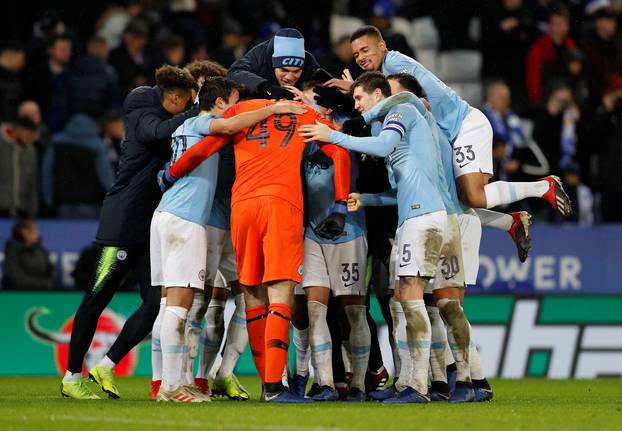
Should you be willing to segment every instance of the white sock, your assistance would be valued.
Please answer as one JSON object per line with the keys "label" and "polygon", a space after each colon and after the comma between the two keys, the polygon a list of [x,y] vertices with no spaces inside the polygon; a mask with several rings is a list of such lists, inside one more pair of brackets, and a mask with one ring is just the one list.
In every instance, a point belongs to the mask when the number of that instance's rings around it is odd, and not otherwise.
{"label": "white sock", "polygon": [[309,339],[309,329],[298,329],[293,326],[293,342],[296,349],[296,368],[295,373],[301,376],[307,376],[309,373],[309,358],[310,354]]}
{"label": "white sock", "polygon": [[162,387],[166,390],[172,390],[182,385],[182,377],[184,355],[187,350],[185,342],[185,333],[186,319],[188,311],[186,308],[178,306],[167,306],[162,321],[160,335],[162,350]]}
{"label": "white sock", "polygon": [[445,361],[446,367],[451,366],[449,365],[455,364],[455,360],[452,353],[448,343],[446,339],[445,357]]}
{"label": "white sock", "polygon": [[184,385],[190,385],[194,384],[194,363],[198,353],[200,333],[202,332],[201,323],[206,312],[205,295],[203,291],[198,290],[194,292],[192,305],[189,311],[186,326],[185,340],[188,350],[184,360]]}
{"label": "white sock", "polygon": [[406,327],[409,349],[413,364],[413,369],[410,386],[422,394],[426,394],[428,390],[428,376],[430,356],[431,332],[431,327],[430,322],[423,299],[419,300],[411,300],[402,302],[407,324]]}
{"label": "white sock", "polygon": [[236,306],[234,313],[229,322],[226,337],[226,343],[221,364],[218,373],[218,377],[225,377],[232,374],[239,358],[244,351],[248,342],[248,334],[246,328],[246,320],[244,294],[240,292],[234,299]]}
{"label": "white sock", "polygon": [[116,363],[111,360],[106,354],[99,362],[97,365],[102,366],[106,368],[114,368],[116,365]]}
{"label": "white sock", "polygon": [[510,230],[514,221],[513,217],[511,215],[499,212],[489,210],[485,209],[475,208],[475,211],[483,227],[484,226],[499,229],[506,231]]}
{"label": "white sock", "polygon": [[75,382],[79,380],[82,376],[82,374],[80,373],[73,373],[68,370],[67,370],[64,376],[63,381],[68,382]]}
{"label": "white sock", "polygon": [[485,378],[485,375],[481,366],[479,353],[473,340],[472,334],[473,332],[471,325],[469,324],[470,335],[469,358],[469,362],[471,378],[474,380],[481,380]]}
{"label": "white sock", "polygon": [[327,306],[317,301],[307,301],[309,320],[309,337],[316,373],[315,378],[320,386],[327,386],[334,388],[332,364],[332,342],[326,318],[327,314]]}
{"label": "white sock", "polygon": [[344,309],[350,325],[350,334],[349,339],[353,377],[351,387],[356,388],[365,393],[365,376],[368,367],[371,343],[371,336],[369,327],[366,318],[366,305],[346,305]]}
{"label": "white sock", "polygon": [[466,382],[471,382],[469,362],[470,330],[468,322],[458,299],[441,298],[437,303],[439,309],[444,319],[447,323],[447,338],[455,360],[457,372],[457,381]]}
{"label": "white sock", "polygon": [[530,197],[541,197],[549,190],[549,182],[545,180],[531,182],[511,182],[497,181],[485,185],[484,190],[486,197],[486,208],[492,208],[501,205],[506,205]]}
{"label": "white sock", "polygon": [[218,299],[211,299],[209,303],[205,317],[205,324],[200,337],[201,356],[197,373],[197,377],[207,379],[221,347],[224,334],[224,311],[225,301]]}
{"label": "white sock", "polygon": [[151,348],[152,356],[152,380],[157,381],[162,379],[162,355],[160,335],[162,321],[166,306],[166,297],[162,297],[160,303],[159,312],[154,323],[152,330]]}
{"label": "white sock", "polygon": [[408,344],[406,329],[406,318],[401,303],[396,301],[392,298],[390,301],[390,308],[393,324],[393,335],[398,352],[397,358],[398,360],[395,366],[395,371],[398,381],[395,387],[400,391],[410,384],[412,369],[412,361]]}
{"label": "white sock", "polygon": [[430,365],[432,376],[432,381],[439,381],[447,383],[446,365],[445,361],[447,346],[447,334],[446,329],[438,308],[434,306],[426,306],[426,308],[431,325]]}

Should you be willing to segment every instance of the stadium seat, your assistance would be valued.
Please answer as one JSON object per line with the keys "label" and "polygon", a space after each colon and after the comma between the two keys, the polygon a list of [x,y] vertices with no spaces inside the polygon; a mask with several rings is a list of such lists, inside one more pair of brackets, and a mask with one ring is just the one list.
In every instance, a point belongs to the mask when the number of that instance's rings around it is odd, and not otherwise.
{"label": "stadium seat", "polygon": [[407,37],[410,44],[418,51],[422,49],[437,49],[439,45],[439,37],[438,32],[431,17],[423,17],[412,20],[411,31]]}
{"label": "stadium seat", "polygon": [[355,17],[342,15],[331,15],[330,26],[330,38],[332,44],[336,43],[339,38],[345,35],[350,35],[357,29],[365,24],[361,19]]}
{"label": "stadium seat", "polygon": [[391,21],[391,26],[394,31],[401,34],[406,38],[408,43],[413,46],[412,36],[412,32],[411,23],[407,19],[400,17],[394,17]]}
{"label": "stadium seat", "polygon": [[480,78],[480,73],[482,62],[482,57],[480,51],[470,50],[456,50],[439,53],[438,62],[438,75],[440,79],[444,81],[463,82],[479,82]]}
{"label": "stadium seat", "polygon": [[483,101],[482,92],[482,86],[480,82],[446,82],[446,84],[456,91],[460,96],[472,106],[477,108],[481,107]]}
{"label": "stadium seat", "polygon": [[438,54],[436,50],[432,49],[422,49],[416,51],[417,60],[433,73],[436,74],[438,71]]}

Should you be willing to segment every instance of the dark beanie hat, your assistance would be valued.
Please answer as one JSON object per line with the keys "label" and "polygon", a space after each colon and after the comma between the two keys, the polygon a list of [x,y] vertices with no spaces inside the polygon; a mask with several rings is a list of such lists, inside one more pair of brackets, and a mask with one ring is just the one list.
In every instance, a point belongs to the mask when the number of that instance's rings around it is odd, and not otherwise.
{"label": "dark beanie hat", "polygon": [[274,45],[274,51],[272,57],[272,64],[274,68],[285,67],[304,67],[305,56],[304,39],[302,35],[298,30],[291,28],[283,28],[275,34],[273,43]]}

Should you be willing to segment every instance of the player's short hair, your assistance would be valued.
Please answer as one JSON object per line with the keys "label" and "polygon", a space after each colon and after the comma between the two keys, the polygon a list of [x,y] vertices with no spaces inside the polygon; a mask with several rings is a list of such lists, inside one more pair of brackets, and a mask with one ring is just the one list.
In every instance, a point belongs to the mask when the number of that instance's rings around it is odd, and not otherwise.
{"label": "player's short hair", "polygon": [[227,69],[217,62],[208,60],[196,60],[184,66],[193,77],[196,81],[201,77],[206,78],[218,76],[223,77],[227,76]]}
{"label": "player's short hair", "polygon": [[230,96],[233,90],[238,88],[235,82],[232,81],[220,76],[206,78],[200,89],[199,98],[199,108],[202,110],[208,110],[212,109],[216,101],[219,97],[226,101]]}
{"label": "player's short hair", "polygon": [[350,43],[362,37],[367,36],[374,37],[381,41],[383,40],[382,34],[378,28],[372,25],[366,25],[361,27],[351,34],[350,39]]}
{"label": "player's short hair", "polygon": [[421,85],[417,79],[412,75],[408,73],[402,72],[387,76],[387,80],[394,80],[398,82],[401,87],[414,94],[418,97],[425,97],[425,94]]}
{"label": "player's short hair", "polygon": [[352,93],[359,86],[367,93],[372,93],[375,89],[380,89],[382,93],[385,97],[391,96],[391,90],[390,85],[387,79],[381,72],[375,71],[366,72],[359,76],[353,83],[351,89]]}
{"label": "player's short hair", "polygon": [[182,91],[196,89],[196,84],[191,74],[185,69],[176,66],[164,65],[156,70],[155,75],[156,84],[164,94],[171,91],[182,90]]}
{"label": "player's short hair", "polygon": [[309,80],[302,83],[301,87],[302,91],[306,91],[310,89],[312,89],[317,86],[323,86],[323,82],[318,81],[314,80]]}

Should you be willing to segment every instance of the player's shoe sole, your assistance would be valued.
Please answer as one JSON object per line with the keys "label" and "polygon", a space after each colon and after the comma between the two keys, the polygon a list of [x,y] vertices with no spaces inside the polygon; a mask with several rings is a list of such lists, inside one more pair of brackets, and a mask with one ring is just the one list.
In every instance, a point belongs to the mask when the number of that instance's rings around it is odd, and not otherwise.
{"label": "player's shoe sole", "polygon": [[90,379],[98,385],[100,386],[101,390],[105,393],[111,398],[116,399],[120,399],[120,393],[118,389],[115,384],[114,377],[114,369],[96,365],[88,373]]}
{"label": "player's shoe sole", "polygon": [[78,381],[72,382],[61,381],[60,392],[63,398],[64,397],[83,400],[87,400],[102,399],[92,391],[87,384],[86,380],[84,378],[80,378]]}
{"label": "player's shoe sole", "polygon": [[527,211],[522,211],[518,212],[510,213],[514,221],[508,233],[515,243],[517,250],[519,259],[521,262],[525,262],[531,248],[531,238],[529,233],[529,229],[532,223],[532,217]]}
{"label": "player's shoe sole", "polygon": [[560,178],[554,175],[550,175],[542,179],[549,182],[549,190],[541,197],[546,200],[564,217],[571,216],[572,212],[571,200],[564,190]]}

